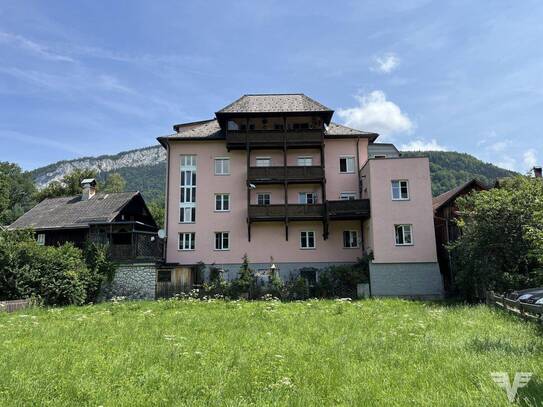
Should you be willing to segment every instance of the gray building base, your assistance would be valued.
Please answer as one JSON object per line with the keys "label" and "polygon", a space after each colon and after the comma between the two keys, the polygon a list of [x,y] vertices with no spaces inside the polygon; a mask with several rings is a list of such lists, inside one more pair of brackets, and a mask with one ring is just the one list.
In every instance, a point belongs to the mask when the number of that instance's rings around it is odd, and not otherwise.
{"label": "gray building base", "polygon": [[155,263],[134,263],[132,264],[121,264],[117,267],[113,281],[103,285],[100,296],[100,300],[107,300],[116,297],[125,297],[128,299],[141,299],[150,300],[155,299],[156,293],[157,268]]}
{"label": "gray building base", "polygon": [[[338,265],[353,264],[355,263],[322,262],[308,262],[306,263],[297,262],[293,263],[275,263],[277,270],[281,279],[284,281],[298,277],[300,268],[309,268],[324,269],[328,267]],[[235,263],[233,264],[215,264],[214,267],[224,270],[223,277],[226,280],[232,280],[238,278],[241,263]],[[262,271],[266,271],[270,269],[270,263],[250,263],[249,267],[256,272]],[[205,279],[208,280],[209,272],[209,265],[206,269]]]}
{"label": "gray building base", "polygon": [[425,299],[438,299],[443,298],[443,282],[437,261],[436,263],[370,263],[370,279],[371,295],[383,297],[389,296],[394,297],[416,298]]}

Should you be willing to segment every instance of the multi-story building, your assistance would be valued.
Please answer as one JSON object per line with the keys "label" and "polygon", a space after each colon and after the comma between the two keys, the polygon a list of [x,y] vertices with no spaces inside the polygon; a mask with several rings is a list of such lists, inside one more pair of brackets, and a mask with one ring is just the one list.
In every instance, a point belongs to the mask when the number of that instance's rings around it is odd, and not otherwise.
{"label": "multi-story building", "polygon": [[332,122],[333,111],[303,94],[260,94],[245,95],[216,113],[214,119],[174,125],[175,133],[158,139],[167,150],[166,263],[176,265],[177,281],[188,277],[190,268],[200,262],[220,268],[231,278],[236,277],[243,255],[247,254],[253,268],[262,271],[274,268],[286,279],[302,267],[322,268],[334,264],[353,263],[366,252],[373,252],[374,258],[370,266],[372,295],[441,296],[442,284],[436,254],[428,158],[403,158],[393,145],[376,143],[378,134],[349,128]]}

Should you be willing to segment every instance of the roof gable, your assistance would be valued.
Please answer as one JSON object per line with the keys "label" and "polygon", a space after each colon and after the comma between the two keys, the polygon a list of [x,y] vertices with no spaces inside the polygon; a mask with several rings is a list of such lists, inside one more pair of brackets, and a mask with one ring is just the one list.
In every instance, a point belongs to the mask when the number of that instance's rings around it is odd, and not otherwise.
{"label": "roof gable", "polygon": [[474,179],[469,181],[462,185],[448,191],[433,198],[433,210],[436,211],[450,202],[456,199],[459,195],[467,193],[474,189],[480,190],[484,190],[488,189],[485,185],[476,179]]}
{"label": "roof gable", "polygon": [[129,202],[141,194],[138,192],[124,192],[120,193],[97,193],[90,199],[86,200],[82,200],[80,195],[76,196],[45,199],[23,215],[10,225],[10,229],[26,228],[41,229],[70,228],[81,228],[88,227],[90,223],[108,223],[112,221]]}
{"label": "roof gable", "polygon": [[332,110],[311,98],[303,94],[246,94],[217,112],[217,115],[233,113],[262,113],[321,112],[332,113]]}

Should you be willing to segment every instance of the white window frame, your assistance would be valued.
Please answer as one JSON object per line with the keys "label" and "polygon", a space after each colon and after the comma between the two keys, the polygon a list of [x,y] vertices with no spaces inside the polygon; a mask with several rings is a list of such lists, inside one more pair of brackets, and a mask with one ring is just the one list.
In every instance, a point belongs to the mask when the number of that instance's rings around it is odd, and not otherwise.
{"label": "white window frame", "polygon": [[[317,204],[318,202],[318,196],[316,192],[299,192],[298,199],[298,203],[301,204],[310,205]],[[311,198],[312,202],[310,204],[308,201],[308,196],[309,196],[313,197]]]}
{"label": "white window frame", "polygon": [[[342,235],[343,243],[343,248],[348,249],[356,249],[360,248],[360,234],[358,230],[344,230]],[[349,233],[349,240],[351,243],[354,235],[354,239],[355,245],[353,246],[348,246],[344,243],[346,243],[345,238],[345,233]]]}
{"label": "white window frame", "polygon": [[[262,157],[255,157],[255,166],[258,167],[271,167],[272,163],[272,158],[270,157],[264,157],[260,156]],[[260,166],[259,161],[267,161],[267,165],[261,165]]]}
{"label": "white window frame", "polygon": [[357,199],[357,193],[355,192],[350,191],[346,192],[341,192],[339,198],[341,200],[353,200]]}
{"label": "white window frame", "polygon": [[[230,194],[228,193],[215,193],[214,196],[214,212],[230,212]],[[220,196],[220,209],[217,209],[217,205],[218,201],[217,200]],[[227,202],[227,207],[225,210],[225,202]]]}
{"label": "white window frame", "polygon": [[[230,169],[230,158],[228,157],[215,157],[214,160],[214,175],[217,176],[227,176],[231,174]],[[218,171],[217,164],[221,163]]]}
{"label": "white window frame", "polygon": [[36,237],[37,244],[42,246],[45,245],[45,234],[43,233],[38,233]]}
{"label": "white window frame", "polygon": [[180,232],[178,235],[178,251],[194,251],[195,249],[195,232]]}
{"label": "white window frame", "polygon": [[[230,250],[230,240],[229,231],[216,231],[214,234],[214,250],[217,251],[226,251]],[[222,247],[217,247],[217,235],[220,234],[221,236],[220,240],[221,244],[219,245]],[[224,237],[226,236],[226,241],[227,243],[226,248],[224,244],[225,240]]]}
{"label": "white window frame", "polygon": [[[196,197],[198,176],[197,175],[197,160],[196,155],[190,154],[180,156],[180,190],[179,203],[180,207],[179,218],[179,223],[194,223],[196,220]],[[181,211],[183,211],[183,220],[181,220]]]}
{"label": "white window frame", "polygon": [[[267,192],[260,192],[258,193],[257,194],[257,200],[256,198],[257,205],[262,206],[271,205],[271,193]],[[259,200],[259,198],[262,196],[268,196],[269,198],[269,203],[265,204],[267,203],[261,204]]]}
{"label": "white window frame", "polygon": [[[315,231],[309,230],[311,231],[301,231],[300,234],[300,249],[303,250],[312,250],[316,249],[316,235]],[[309,237],[311,233],[313,241],[313,246],[309,246]],[[305,234],[306,247],[303,246],[304,234]]]}
{"label": "white window frame", "polygon": [[297,166],[313,166],[313,156],[298,156],[297,159]]}
{"label": "white window frame", "polygon": [[[351,174],[355,173],[355,157],[353,156],[340,156],[339,159],[339,173],[342,174]],[[342,158],[346,160],[346,171],[341,171],[341,162]],[[350,170],[349,167],[349,162],[353,163],[352,164],[352,168]]]}
{"label": "white window frame", "polygon": [[[398,179],[396,180],[391,180],[391,197],[393,201],[406,201],[410,199],[409,185],[409,181],[405,179]],[[402,183],[405,183],[405,186],[407,191],[407,195],[406,197],[402,197]],[[394,190],[397,190],[400,196],[396,198],[394,195]]]}
{"label": "white window frame", "polygon": [[[394,241],[396,246],[413,246],[414,244],[413,231],[413,225],[411,224],[397,224],[395,225],[394,226]],[[399,228],[402,228],[402,237],[403,243],[399,243],[398,240],[398,232]],[[405,228],[409,226],[409,230],[410,242],[406,243],[406,234]]]}

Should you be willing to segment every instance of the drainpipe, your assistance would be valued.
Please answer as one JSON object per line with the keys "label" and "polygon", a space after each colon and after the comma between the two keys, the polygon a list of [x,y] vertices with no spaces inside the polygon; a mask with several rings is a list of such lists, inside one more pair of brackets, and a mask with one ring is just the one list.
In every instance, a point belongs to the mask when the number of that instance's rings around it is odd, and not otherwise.
{"label": "drainpipe", "polygon": [[169,190],[170,168],[170,144],[166,139],[165,144],[166,144],[167,160],[166,178],[165,195],[165,209],[164,224],[165,234],[163,251],[164,261],[166,264],[167,254],[167,243],[169,235],[168,236],[169,202]]}

